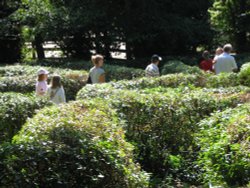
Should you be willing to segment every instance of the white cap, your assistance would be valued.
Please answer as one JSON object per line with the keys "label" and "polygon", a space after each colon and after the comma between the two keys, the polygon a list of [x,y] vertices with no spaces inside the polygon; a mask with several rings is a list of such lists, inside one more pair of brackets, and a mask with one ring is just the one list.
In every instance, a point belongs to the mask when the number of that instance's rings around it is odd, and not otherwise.
{"label": "white cap", "polygon": [[46,74],[45,75],[49,74],[49,72],[48,71],[44,69],[40,69],[37,74],[40,75]]}

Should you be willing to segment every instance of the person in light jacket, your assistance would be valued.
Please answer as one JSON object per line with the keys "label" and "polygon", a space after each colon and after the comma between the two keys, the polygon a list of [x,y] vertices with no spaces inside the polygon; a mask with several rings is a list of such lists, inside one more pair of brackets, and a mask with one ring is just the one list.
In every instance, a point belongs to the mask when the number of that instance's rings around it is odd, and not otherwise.
{"label": "person in light jacket", "polygon": [[50,99],[53,103],[58,105],[66,102],[65,92],[63,87],[61,83],[61,77],[59,76],[53,76],[51,83],[51,84],[48,89],[48,92],[47,92]]}

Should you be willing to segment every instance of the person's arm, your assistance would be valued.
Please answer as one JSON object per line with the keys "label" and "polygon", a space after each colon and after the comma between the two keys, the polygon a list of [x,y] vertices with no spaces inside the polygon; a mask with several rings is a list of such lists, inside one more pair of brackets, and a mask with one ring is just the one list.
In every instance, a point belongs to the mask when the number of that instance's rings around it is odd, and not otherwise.
{"label": "person's arm", "polygon": [[238,67],[234,58],[233,57],[232,64],[232,70],[233,72],[237,72],[238,71]]}
{"label": "person's arm", "polygon": [[106,81],[105,77],[105,73],[104,73],[100,75],[99,79],[99,83],[105,83]]}

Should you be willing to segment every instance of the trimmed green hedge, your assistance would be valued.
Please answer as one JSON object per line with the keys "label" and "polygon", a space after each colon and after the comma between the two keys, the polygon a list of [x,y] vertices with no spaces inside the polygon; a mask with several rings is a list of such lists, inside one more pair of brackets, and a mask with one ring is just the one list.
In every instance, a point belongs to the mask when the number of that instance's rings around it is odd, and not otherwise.
{"label": "trimmed green hedge", "polygon": [[40,109],[49,104],[50,103],[45,100],[33,97],[32,95],[26,95],[14,93],[0,93],[0,143],[4,141],[8,141],[9,140],[20,130],[22,126],[26,121],[29,118],[33,116],[36,110]]}
{"label": "trimmed green hedge", "polygon": [[[14,77],[4,77],[0,78],[0,92],[14,92],[21,93],[25,94],[30,93],[35,91],[36,78],[34,77],[21,76],[18,76]],[[62,77],[62,83],[64,87],[66,95],[67,100],[74,100],[79,90],[81,90],[86,83],[86,82],[81,81],[67,78],[66,77]]]}
{"label": "trimmed green hedge", "polygon": [[153,173],[154,178],[161,178],[172,175],[176,178],[178,177],[187,182],[193,182],[198,181],[198,174],[196,170],[195,165],[192,160],[195,160],[195,152],[198,151],[193,136],[197,129],[197,123],[202,119],[208,116],[215,111],[224,109],[230,106],[236,106],[240,101],[240,95],[235,92],[225,98],[216,95],[212,95],[212,92],[204,92],[197,90],[185,93],[173,90],[165,94],[163,93],[148,92],[147,94],[141,94],[137,91],[129,91],[117,89],[107,88],[103,85],[97,87],[103,87],[103,91],[98,90],[97,93],[91,89],[92,93],[87,92],[81,97],[86,99],[95,98],[105,99],[111,108],[116,109],[119,117],[127,123],[125,127],[127,140],[135,144],[137,149],[137,158],[145,170]]}
{"label": "trimmed green hedge", "polygon": [[239,78],[241,81],[241,83],[250,87],[250,63],[247,63],[243,65],[239,74]]}
{"label": "trimmed green hedge", "polygon": [[178,73],[195,74],[200,74],[202,73],[202,69],[201,71],[200,68],[195,66],[191,66],[187,65],[182,62],[177,60],[178,61],[171,60],[173,61],[169,61],[165,64],[164,65],[161,72],[162,74],[162,75]]}
{"label": "trimmed green hedge", "polygon": [[0,172],[1,176],[0,181],[1,185],[7,187],[108,187],[112,188],[121,187],[126,187],[130,188],[139,187],[143,188],[148,186],[148,176],[145,172],[141,171],[139,165],[133,162],[133,146],[124,140],[124,133],[114,111],[104,104],[78,102],[65,105],[61,107],[54,107],[43,110],[26,124],[15,138],[13,143],[4,145],[0,149]]}
{"label": "trimmed green hedge", "polygon": [[104,96],[110,92],[114,89],[137,90],[139,90],[162,87],[165,88],[178,88],[178,87],[182,88],[187,86],[193,88],[191,87],[214,88],[223,87],[227,88],[228,87],[232,87],[240,85],[240,82],[238,78],[237,74],[231,73],[233,74],[221,74],[217,76],[216,75],[204,74],[200,75],[196,74],[190,75],[192,74],[172,74],[164,76],[157,78],[144,78],[128,81],[124,81],[114,82],[98,85],[88,85],[81,89],[77,95],[77,99],[84,99],[88,96]]}
{"label": "trimmed green hedge", "polygon": [[[142,69],[126,67],[126,66],[113,65],[107,64],[105,63],[104,67],[103,67],[106,73],[106,79],[109,83],[109,81],[128,80],[135,78],[143,77],[145,74],[144,70]],[[46,62],[41,64],[44,66],[58,67],[63,68],[77,70],[82,70],[89,71],[93,65],[90,61],[69,61],[71,62],[65,61],[67,62]],[[33,63],[33,65],[37,65],[37,63]]]}
{"label": "trimmed green hedge", "polygon": [[202,121],[199,125],[201,131],[198,135],[197,143],[198,143],[202,151],[199,158],[199,165],[203,168],[204,172],[203,177],[205,182],[210,182],[215,185],[227,187],[240,186],[249,185],[250,181],[250,112],[250,104],[246,104],[234,109],[229,109],[223,112],[214,114],[211,118],[206,119]]}
{"label": "trimmed green hedge", "polygon": [[135,143],[138,149],[138,159],[146,171],[151,172],[157,177],[164,177],[167,175],[171,174],[187,182],[195,182],[197,179],[195,172],[196,170],[190,159],[193,157],[193,152],[198,151],[194,139],[194,134],[197,130],[197,123],[204,118],[210,115],[212,112],[224,109],[230,106],[235,106],[241,102],[237,94],[224,99],[217,98],[212,95],[196,91],[184,94],[180,93],[154,95],[154,93],[145,95],[139,95],[135,92],[126,92],[124,91],[112,96],[108,102],[119,114],[121,119],[125,120],[128,124],[125,128],[128,141]]}

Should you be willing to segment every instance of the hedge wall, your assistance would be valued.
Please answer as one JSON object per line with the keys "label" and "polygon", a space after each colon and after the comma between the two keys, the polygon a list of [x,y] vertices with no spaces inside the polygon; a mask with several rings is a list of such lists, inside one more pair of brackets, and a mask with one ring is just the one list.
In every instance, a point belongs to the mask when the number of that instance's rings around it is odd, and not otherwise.
{"label": "hedge wall", "polygon": [[240,106],[234,109],[229,109],[223,112],[216,113],[211,117],[202,121],[199,125],[201,132],[197,136],[197,141],[202,151],[199,157],[199,165],[203,168],[204,172],[203,177],[205,182],[210,182],[214,185],[226,187],[238,187],[242,186],[249,185],[250,181],[250,113],[250,103]]}
{"label": "hedge wall", "polygon": [[[37,71],[42,67],[37,66],[31,67],[33,66],[27,66],[15,65],[17,66],[12,66],[0,67],[0,80],[0,92],[12,92],[27,93],[34,92],[35,88],[36,78]],[[74,100],[77,93],[86,83],[87,77],[88,77],[88,73],[84,71],[76,71],[68,69],[58,69],[47,67],[43,67],[46,68],[49,72],[50,70],[50,75],[57,74],[61,75],[63,84],[67,97],[68,100]]]}
{"label": "hedge wall", "polygon": [[29,118],[33,116],[36,110],[40,109],[49,104],[46,100],[40,99],[30,95],[26,95],[14,93],[0,93],[0,143],[6,141],[10,140],[21,128],[24,123],[26,122],[27,118]]}
{"label": "hedge wall", "polygon": [[49,109],[45,109],[41,111],[23,127],[21,132],[15,137],[13,143],[1,146],[0,151],[0,172],[1,176],[0,181],[0,185],[7,187],[94,187],[111,187],[109,188],[124,187],[130,188],[139,187],[148,187],[148,176],[145,172],[141,171],[139,165],[133,162],[133,146],[124,140],[124,133],[114,112],[108,106],[99,104],[95,105],[91,103],[78,102],[69,104],[62,107],[53,107]]}
{"label": "hedge wall", "polygon": [[204,92],[201,90],[190,91],[185,93],[174,90],[167,93],[157,93],[153,91],[143,94],[138,93],[138,91],[129,91],[117,89],[112,89],[106,88],[102,92],[98,91],[96,96],[95,91],[92,93],[85,93],[81,99],[87,99],[99,97],[101,101],[104,98],[111,107],[117,110],[119,117],[127,123],[125,127],[127,140],[135,144],[137,149],[137,159],[146,171],[153,173],[154,178],[163,178],[172,175],[176,178],[180,178],[184,181],[189,182],[194,182],[198,181],[198,173],[194,163],[196,155],[198,148],[194,141],[193,135],[197,130],[197,123],[202,119],[210,115],[212,112],[225,109],[229,106],[235,106],[240,103],[240,94],[236,91],[230,94],[226,93],[227,97],[222,97],[224,93],[213,95],[211,91]]}

